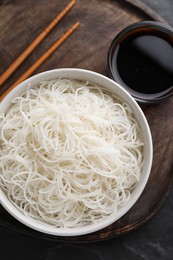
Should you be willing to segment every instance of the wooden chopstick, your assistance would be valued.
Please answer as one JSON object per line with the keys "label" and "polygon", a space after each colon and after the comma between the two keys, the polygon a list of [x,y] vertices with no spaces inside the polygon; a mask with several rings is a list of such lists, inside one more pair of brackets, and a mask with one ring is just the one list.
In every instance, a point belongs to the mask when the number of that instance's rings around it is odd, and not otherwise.
{"label": "wooden chopstick", "polygon": [[24,51],[8,68],[0,77],[0,87],[12,74],[21,64],[31,53],[48,34],[62,19],[67,13],[73,7],[76,2],[76,0],[72,0],[56,17],[38,36]]}
{"label": "wooden chopstick", "polygon": [[70,27],[68,31],[67,31],[43,54],[30,68],[13,84],[0,96],[0,101],[2,101],[5,96],[17,85],[29,77],[44,61],[63,43],[78,27],[80,23],[78,22],[77,22],[71,27]]}

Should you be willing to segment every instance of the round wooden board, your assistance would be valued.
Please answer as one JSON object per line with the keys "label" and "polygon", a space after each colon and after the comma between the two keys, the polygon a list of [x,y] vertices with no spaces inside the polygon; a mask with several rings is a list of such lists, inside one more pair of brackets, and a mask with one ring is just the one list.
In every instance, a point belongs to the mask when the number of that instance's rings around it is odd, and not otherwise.
{"label": "round wooden board", "polygon": [[[137,0],[92,0],[88,1],[82,0],[78,0],[75,6],[61,22],[39,46],[4,85],[0,87],[1,94],[28,68],[40,57],[42,53],[76,21],[80,21],[80,27],[35,73],[55,68],[70,67],[77,67],[92,70],[108,76],[107,65],[107,55],[108,49],[113,39],[119,31],[128,25],[143,20],[155,20],[163,22],[165,21],[146,6],[141,3]],[[0,206],[0,224],[10,227],[22,232],[43,238],[60,241],[87,242],[102,240],[121,235],[137,228],[154,215],[163,203],[173,183],[173,175],[172,171],[173,167],[173,119],[172,115],[173,105],[173,98],[157,105],[146,105],[142,107],[150,125],[153,138],[154,150],[154,160],[150,178],[146,187],[140,198],[131,210],[123,217],[118,221],[103,230],[87,235],[67,238],[45,235],[30,229],[20,223],[12,217]],[[0,2],[0,29],[1,33],[0,40],[0,75],[12,62],[35,38],[66,5],[69,1],[43,0],[38,1],[32,0],[25,0],[24,2],[20,0],[5,0]]]}

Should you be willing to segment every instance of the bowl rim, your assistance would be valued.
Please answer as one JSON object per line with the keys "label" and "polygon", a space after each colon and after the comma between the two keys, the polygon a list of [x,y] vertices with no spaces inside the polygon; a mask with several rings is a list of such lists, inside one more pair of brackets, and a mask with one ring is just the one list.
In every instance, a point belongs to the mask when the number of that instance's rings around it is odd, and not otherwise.
{"label": "bowl rim", "polygon": [[[10,106],[10,102],[13,98],[22,94],[30,83],[32,88],[35,85],[40,81],[48,79],[48,80],[59,77],[70,78],[81,80],[87,80],[103,86],[104,83],[109,90],[109,91],[113,91],[116,95],[121,97],[124,100],[129,103],[132,108],[134,114],[141,128],[142,134],[147,141],[146,145],[144,146],[145,152],[145,161],[144,166],[142,172],[145,171],[145,175],[143,175],[140,185],[137,185],[130,199],[126,205],[118,210],[113,215],[108,217],[97,223],[81,227],[69,228],[56,228],[49,225],[38,222],[26,216],[17,209],[9,200],[0,187],[0,204],[15,218],[20,222],[29,227],[37,231],[47,234],[57,236],[75,236],[84,235],[98,231],[110,225],[119,219],[128,212],[140,197],[147,183],[151,171],[153,156],[153,148],[151,132],[146,118],[142,110],[138,104],[132,96],[121,86],[117,83],[111,79],[99,73],[92,71],[84,69],[74,68],[61,68],[59,69],[49,70],[35,75],[29,78],[21,83],[12,90],[0,103],[0,111],[6,112],[6,111]],[[44,79],[40,79],[44,77]]]}

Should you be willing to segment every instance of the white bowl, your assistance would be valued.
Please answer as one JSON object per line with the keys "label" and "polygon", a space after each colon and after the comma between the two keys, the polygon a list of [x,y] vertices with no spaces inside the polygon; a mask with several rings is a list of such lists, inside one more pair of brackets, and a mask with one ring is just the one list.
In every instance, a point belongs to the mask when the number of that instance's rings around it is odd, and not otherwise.
{"label": "white bowl", "polygon": [[115,212],[115,214],[108,217],[96,224],[92,224],[78,228],[65,229],[57,228],[51,226],[47,224],[42,224],[37,222],[32,219],[25,216],[18,210],[15,207],[8,199],[4,193],[0,188],[0,202],[5,209],[14,217],[19,221],[29,227],[35,230],[48,234],[59,236],[73,236],[82,235],[94,232],[102,229],[106,227],[119,219],[128,212],[138,199],[142,193],[147,183],[150,173],[152,163],[153,151],[152,143],[152,139],[149,127],[146,119],[141,109],[137,103],[131,95],[123,88],[112,80],[100,74],[90,71],[81,69],[71,68],[65,68],[63,69],[59,69],[47,71],[36,75],[26,80],[20,84],[9,93],[3,100],[0,104],[0,112],[6,112],[10,106],[12,100],[16,97],[21,95],[26,89],[29,83],[34,87],[38,83],[43,80],[49,80],[55,78],[62,77],[75,79],[94,82],[107,88],[111,92],[122,98],[125,102],[129,103],[140,126],[142,133],[144,144],[144,164],[139,182],[132,194],[128,202],[121,208]]}

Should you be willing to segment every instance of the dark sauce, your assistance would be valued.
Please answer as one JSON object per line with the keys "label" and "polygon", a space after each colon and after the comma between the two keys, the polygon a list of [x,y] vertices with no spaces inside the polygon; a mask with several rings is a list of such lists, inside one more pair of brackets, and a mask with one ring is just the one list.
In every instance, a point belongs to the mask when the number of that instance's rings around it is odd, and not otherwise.
{"label": "dark sauce", "polygon": [[172,42],[165,38],[164,39],[164,35],[157,35],[150,33],[143,32],[137,35],[131,35],[127,37],[119,43],[113,55],[112,64],[112,74],[116,74],[116,77],[118,77],[120,82],[125,83],[126,87],[132,89],[132,91],[147,94],[156,94],[162,92],[164,92],[172,86],[173,86],[173,39]]}

